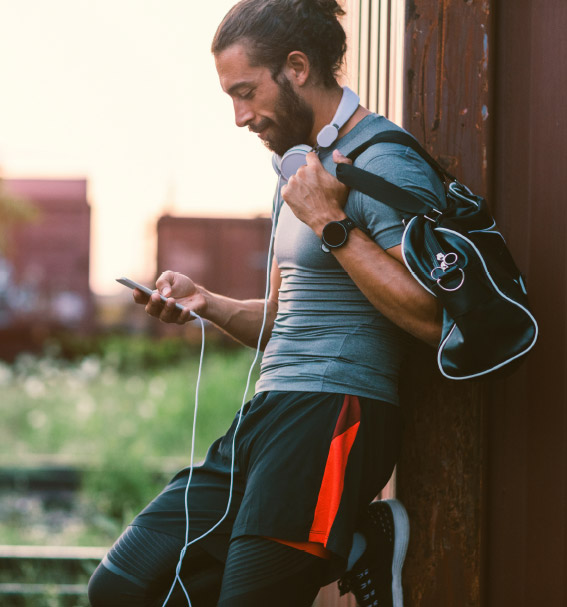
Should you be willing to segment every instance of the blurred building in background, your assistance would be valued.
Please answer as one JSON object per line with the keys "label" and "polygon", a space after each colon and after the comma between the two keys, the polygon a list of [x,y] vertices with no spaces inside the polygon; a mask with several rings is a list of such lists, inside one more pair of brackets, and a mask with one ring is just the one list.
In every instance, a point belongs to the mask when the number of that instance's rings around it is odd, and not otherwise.
{"label": "blurred building in background", "polygon": [[196,283],[202,284],[211,291],[239,299],[263,298],[265,293],[267,260],[271,229],[271,219],[258,217],[253,219],[231,218],[177,217],[167,215],[160,218],[157,225],[157,275],[166,270],[174,270],[190,276]]}
{"label": "blurred building in background", "polygon": [[[252,218],[203,217],[162,215],[156,223],[156,264],[146,276],[134,276],[136,280],[153,287],[158,276],[165,270],[180,272],[213,292],[238,299],[263,298],[265,294],[269,245],[271,230],[271,219],[262,217]],[[182,335],[191,340],[200,340],[200,325],[191,322],[183,326],[160,323],[133,305],[131,291],[122,288],[116,295],[97,296],[96,301],[97,330],[105,331],[117,329],[131,333],[143,332],[160,337],[178,337]],[[213,331],[210,337],[221,337],[221,333]]]}
{"label": "blurred building in background", "polygon": [[90,330],[93,322],[93,302],[89,284],[90,256],[90,226],[91,210],[87,198],[87,179],[5,179],[5,191],[26,201],[35,207],[36,212],[30,220],[16,224],[9,229],[0,259],[0,328],[3,334],[1,350],[15,348],[18,342],[41,339],[41,334],[59,328],[78,330]]}
{"label": "blurred building in background", "polygon": [[[35,208],[31,217],[10,225],[3,238],[0,254],[0,358],[9,359],[21,352],[41,349],[46,338],[59,330],[86,333],[118,329],[130,332],[148,331],[161,335],[179,335],[179,327],[158,323],[141,312],[133,315],[131,295],[125,290],[113,296],[95,298],[89,287],[91,211],[87,198],[87,181],[83,179],[4,179],[4,192]],[[154,276],[145,279],[150,285],[163,270],[169,269],[186,274],[212,291],[238,299],[263,298],[265,291],[271,222],[269,218],[229,218],[177,217],[164,215],[157,222],[157,256]],[[198,327],[187,326],[189,334]]]}

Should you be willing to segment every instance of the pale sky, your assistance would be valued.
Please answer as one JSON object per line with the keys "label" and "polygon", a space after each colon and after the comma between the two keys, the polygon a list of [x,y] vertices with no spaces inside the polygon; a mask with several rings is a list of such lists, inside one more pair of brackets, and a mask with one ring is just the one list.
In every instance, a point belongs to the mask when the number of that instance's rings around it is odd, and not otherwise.
{"label": "pale sky", "polygon": [[221,91],[209,46],[216,27],[235,0],[38,0],[0,0],[0,170],[3,177],[87,177],[92,211],[91,286],[97,293],[110,293],[122,288],[113,281],[123,274],[142,281],[153,275],[155,268],[154,224],[160,214],[251,216],[270,213],[275,180],[270,155],[254,134],[235,126],[230,98]]}

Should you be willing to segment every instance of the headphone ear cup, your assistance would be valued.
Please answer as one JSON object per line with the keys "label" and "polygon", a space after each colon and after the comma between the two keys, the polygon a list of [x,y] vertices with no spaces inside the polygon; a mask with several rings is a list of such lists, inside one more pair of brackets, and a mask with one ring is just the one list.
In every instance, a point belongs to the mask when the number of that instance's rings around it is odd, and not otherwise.
{"label": "headphone ear cup", "polygon": [[[338,137],[339,130],[357,110],[360,101],[358,95],[347,87],[343,87],[343,94],[333,120],[320,131],[317,137],[318,146],[323,148],[330,147]],[[282,157],[274,153],[272,156],[272,165],[277,175],[287,182],[291,176],[295,174],[300,167],[306,164],[306,155],[314,149],[308,145],[302,144],[290,148]]]}
{"label": "headphone ear cup", "polygon": [[278,155],[274,152],[272,155],[272,165],[274,170],[278,176],[278,177],[281,176],[281,169],[282,157]]}
{"label": "headphone ear cup", "polygon": [[310,145],[302,144],[290,148],[282,157],[279,167],[282,178],[287,181],[290,177],[294,175],[300,167],[306,164],[306,155],[314,149],[309,146]]}

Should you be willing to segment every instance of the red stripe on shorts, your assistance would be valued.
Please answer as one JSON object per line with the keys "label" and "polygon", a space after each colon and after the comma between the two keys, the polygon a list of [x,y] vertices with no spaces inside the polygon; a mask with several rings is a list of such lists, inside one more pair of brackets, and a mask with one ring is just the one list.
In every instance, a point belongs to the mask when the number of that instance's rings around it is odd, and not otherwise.
{"label": "red stripe on shorts", "polygon": [[360,423],[360,404],[357,396],[346,395],[336,425],[331,442],[315,511],[314,517],[309,536],[309,541],[319,542],[326,545],[333,524],[339,507],[344,485],[344,477],[349,454],[355,439]]}

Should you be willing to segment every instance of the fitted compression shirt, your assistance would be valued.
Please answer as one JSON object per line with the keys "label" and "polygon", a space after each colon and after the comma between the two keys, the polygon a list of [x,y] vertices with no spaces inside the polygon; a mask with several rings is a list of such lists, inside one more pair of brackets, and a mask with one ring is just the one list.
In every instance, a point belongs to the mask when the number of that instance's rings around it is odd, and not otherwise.
{"label": "fitted compression shirt", "polygon": [[[332,254],[321,251],[321,241],[307,225],[299,221],[284,202],[279,212],[273,252],[281,274],[277,314],[271,336],[264,353],[256,392],[272,390],[343,393],[377,399],[398,404],[398,374],[408,335],[380,313],[364,296]],[[445,198],[443,185],[431,167],[412,149],[399,144],[379,143],[369,148],[358,157],[354,164],[408,190],[422,200],[444,205]],[[384,250],[401,244],[404,227],[402,214],[383,203],[352,189],[344,209],[346,214]],[[326,170],[336,175],[332,152],[336,147],[345,155],[380,131],[401,129],[380,115],[373,114],[366,117],[331,147],[321,151],[318,156]]]}

